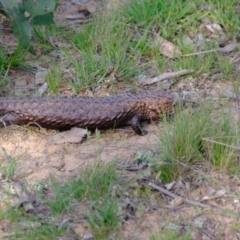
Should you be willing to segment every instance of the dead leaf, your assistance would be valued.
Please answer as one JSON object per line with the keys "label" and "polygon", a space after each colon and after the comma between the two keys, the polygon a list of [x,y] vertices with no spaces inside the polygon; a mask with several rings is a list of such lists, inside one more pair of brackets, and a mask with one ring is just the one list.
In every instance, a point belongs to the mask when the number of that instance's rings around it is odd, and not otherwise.
{"label": "dead leaf", "polygon": [[229,44],[228,44],[224,47],[223,48],[219,48],[218,50],[223,53],[229,53],[233,51],[237,46],[237,42],[236,39],[234,40]]}
{"label": "dead leaf", "polygon": [[185,182],[185,184],[186,190],[190,191],[191,190],[191,186],[190,182]]}
{"label": "dead leaf", "polygon": [[81,238],[86,235],[91,234],[89,233],[89,229],[86,225],[79,223],[81,224],[73,224],[73,227],[72,225],[73,230],[77,236],[79,236]]}
{"label": "dead leaf", "polygon": [[93,235],[90,233],[88,233],[84,235],[82,239],[85,240],[89,240],[93,239]]}
{"label": "dead leaf", "polygon": [[43,219],[51,215],[52,213],[51,208],[45,203],[46,204],[41,204],[37,209],[37,215],[38,217]]}
{"label": "dead leaf", "polygon": [[209,196],[214,195],[212,194],[216,193],[216,190],[208,185],[206,185],[206,195]]}
{"label": "dead leaf", "polygon": [[207,30],[208,30],[212,33],[222,33],[222,28],[219,24],[213,23],[215,24],[207,24],[206,26]]}
{"label": "dead leaf", "polygon": [[42,96],[46,91],[48,87],[48,86],[47,82],[46,82],[42,84],[38,89],[36,93],[37,96]]}
{"label": "dead leaf", "polygon": [[74,127],[71,130],[59,133],[48,137],[48,141],[51,143],[55,144],[70,143],[80,143],[86,135],[87,134],[87,130],[85,129]]}
{"label": "dead leaf", "polygon": [[183,202],[183,198],[179,197],[180,198],[176,198],[171,201],[170,200],[170,205],[173,206],[178,206],[182,205],[184,201]]}
{"label": "dead leaf", "polygon": [[87,20],[86,18],[90,16],[90,14],[91,14],[98,10],[95,1],[90,0],[92,1],[85,2],[76,0],[77,1],[61,1],[61,2],[55,11],[54,16],[54,21],[58,24],[64,25],[68,24],[73,26],[78,24]]}
{"label": "dead leaf", "polygon": [[176,181],[172,181],[171,183],[165,184],[165,186],[167,190],[171,190],[172,188],[176,183]]}
{"label": "dead leaf", "polygon": [[97,5],[96,1],[92,0],[88,1],[83,5],[80,5],[78,9],[79,12],[87,12],[90,13],[88,14],[93,13],[97,11]]}
{"label": "dead leaf", "polygon": [[[35,213],[37,212],[36,207],[37,207],[41,204],[41,200],[37,195],[29,193],[25,191],[23,191],[19,197],[18,207],[23,207],[26,213]],[[19,188],[19,186],[15,186],[15,189]]]}
{"label": "dead leaf", "polygon": [[155,43],[157,47],[159,47],[161,54],[169,58],[174,59],[176,55],[182,55],[182,53],[179,47],[168,41],[161,37],[157,34],[155,34],[156,40],[155,38]]}
{"label": "dead leaf", "polygon": [[61,229],[66,226],[67,226],[71,219],[69,217],[64,219],[58,224],[56,224],[59,229]]}
{"label": "dead leaf", "polygon": [[69,14],[65,16],[67,20],[68,19],[69,20],[82,19],[86,18],[86,14],[84,12],[80,12],[80,13],[73,14]]}
{"label": "dead leaf", "polygon": [[48,72],[48,70],[46,69],[42,71],[38,71],[35,76],[35,84],[37,85],[42,84],[46,81],[46,77]]}
{"label": "dead leaf", "polygon": [[204,196],[202,199],[202,201],[208,200],[215,199],[219,198],[225,195],[226,194],[226,190],[219,190],[215,192],[216,193],[211,196]]}
{"label": "dead leaf", "polygon": [[133,200],[128,197],[127,196],[124,200],[125,204],[126,212],[124,218],[125,221],[129,221],[127,220],[134,218],[132,217],[136,216],[137,208]]}

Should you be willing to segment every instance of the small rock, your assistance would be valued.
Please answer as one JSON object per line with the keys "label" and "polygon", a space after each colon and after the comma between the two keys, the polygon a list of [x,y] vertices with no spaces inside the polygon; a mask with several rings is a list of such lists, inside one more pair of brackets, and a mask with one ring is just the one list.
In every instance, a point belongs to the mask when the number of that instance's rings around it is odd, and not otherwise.
{"label": "small rock", "polygon": [[82,239],[85,240],[89,240],[93,239],[93,235],[90,233],[86,234],[85,234]]}

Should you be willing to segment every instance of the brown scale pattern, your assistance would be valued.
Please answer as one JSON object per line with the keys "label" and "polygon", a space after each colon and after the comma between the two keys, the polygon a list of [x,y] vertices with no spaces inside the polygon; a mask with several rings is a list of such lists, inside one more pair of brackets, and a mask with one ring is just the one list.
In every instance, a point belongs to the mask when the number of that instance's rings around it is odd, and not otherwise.
{"label": "brown scale pattern", "polygon": [[6,124],[15,124],[22,125],[34,122],[45,128],[64,130],[74,127],[88,128],[89,130],[110,128],[129,125],[133,128],[136,133],[140,135],[145,135],[146,131],[142,130],[140,125],[143,120],[158,120],[161,113],[171,113],[172,111],[175,100],[174,96],[170,93],[162,91],[150,91],[138,95],[132,96],[97,98],[66,98],[62,97],[52,98],[48,98],[6,97],[0,97],[0,119]]}

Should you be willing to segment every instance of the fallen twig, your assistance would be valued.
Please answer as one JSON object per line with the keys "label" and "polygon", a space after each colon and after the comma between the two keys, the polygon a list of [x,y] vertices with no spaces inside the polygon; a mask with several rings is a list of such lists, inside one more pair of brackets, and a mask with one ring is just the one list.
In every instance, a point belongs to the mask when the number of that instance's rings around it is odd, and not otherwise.
{"label": "fallen twig", "polygon": [[214,49],[200,52],[193,53],[181,55],[181,57],[187,57],[192,56],[199,55],[207,53],[216,52],[220,50],[220,48],[216,48],[218,49]]}
{"label": "fallen twig", "polygon": [[146,80],[141,81],[142,84],[147,85],[153,84],[157,82],[169,79],[174,78],[194,72],[194,70],[190,70],[184,69],[184,70],[173,72],[167,72],[152,78],[144,79]]}
{"label": "fallen twig", "polygon": [[6,128],[6,124],[4,120],[2,119],[0,119],[0,124],[1,122],[4,127],[5,128]]}
{"label": "fallen twig", "polygon": [[177,195],[153,183],[149,183],[149,185],[150,187],[159,191],[171,197],[172,198],[176,199],[177,198],[181,198],[184,202],[189,204],[191,205],[207,208],[213,209],[217,209],[217,207],[201,203],[200,203],[196,201],[185,198]]}
{"label": "fallen twig", "polygon": [[191,56],[203,54],[207,53],[216,52],[228,53],[233,51],[238,45],[235,39],[234,41],[224,47],[220,48],[213,49],[205,51],[193,53],[191,54],[180,55],[183,57],[186,57]]}
{"label": "fallen twig", "polygon": [[194,206],[197,206],[210,209],[216,211],[221,214],[229,217],[235,217],[239,218],[240,216],[238,213],[230,211],[230,210],[221,209],[221,208],[211,205],[209,205],[197,202],[198,201],[191,200],[177,195],[155,184],[150,182],[148,185],[152,188],[157,190],[169,196],[174,199],[179,198],[183,200],[183,202],[187,203]]}

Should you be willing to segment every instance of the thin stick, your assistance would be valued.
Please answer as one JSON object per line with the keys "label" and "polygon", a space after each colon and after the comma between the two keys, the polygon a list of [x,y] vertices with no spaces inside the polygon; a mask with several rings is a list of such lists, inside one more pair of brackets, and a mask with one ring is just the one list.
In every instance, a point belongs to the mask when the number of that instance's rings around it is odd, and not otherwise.
{"label": "thin stick", "polygon": [[224,209],[222,209],[218,207],[201,203],[200,203],[196,201],[185,198],[177,195],[155,184],[150,182],[150,183],[147,184],[152,188],[157,190],[169,196],[174,199],[179,198],[183,200],[183,202],[187,203],[194,206],[198,206],[201,207],[206,208],[217,211],[219,213],[224,215],[233,217],[234,216],[239,218],[240,215],[238,213],[229,211]]}
{"label": "thin stick", "polygon": [[0,121],[3,125],[5,129],[6,128],[6,124],[4,120],[2,119],[0,119]]}
{"label": "thin stick", "polygon": [[182,55],[180,56],[185,57],[199,55],[207,53],[215,52],[220,50],[219,47],[218,49],[214,49],[200,52],[193,53],[189,54]]}
{"label": "thin stick", "polygon": [[140,82],[143,84],[148,85],[153,84],[157,82],[174,78],[188,74],[192,73],[195,71],[193,70],[189,70],[186,69],[182,70],[174,72],[167,72],[153,78],[149,78],[142,81]]}
{"label": "thin stick", "polygon": [[178,198],[182,199],[185,203],[187,203],[191,205],[207,208],[212,209],[216,209],[217,207],[201,203],[200,203],[196,201],[185,198],[182,197],[170,192],[170,191],[167,190],[153,183],[149,183],[148,185],[152,188],[158,190],[163,193],[175,199]]}

